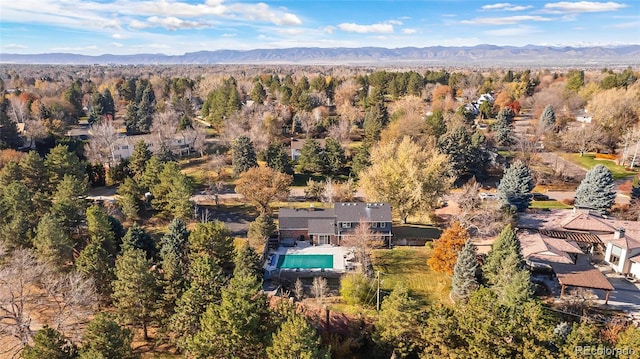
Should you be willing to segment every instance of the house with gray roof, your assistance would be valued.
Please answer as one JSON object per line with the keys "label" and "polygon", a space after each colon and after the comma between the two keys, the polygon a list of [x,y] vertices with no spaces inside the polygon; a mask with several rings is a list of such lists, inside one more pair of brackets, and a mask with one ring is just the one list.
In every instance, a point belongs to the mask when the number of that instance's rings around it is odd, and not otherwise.
{"label": "house with gray roof", "polygon": [[281,208],[279,212],[279,234],[281,239],[310,240],[314,245],[327,244],[338,245],[348,237],[354,236],[361,221],[366,223],[372,234],[388,243],[392,236],[392,223],[391,206],[387,203],[334,202],[333,208]]}

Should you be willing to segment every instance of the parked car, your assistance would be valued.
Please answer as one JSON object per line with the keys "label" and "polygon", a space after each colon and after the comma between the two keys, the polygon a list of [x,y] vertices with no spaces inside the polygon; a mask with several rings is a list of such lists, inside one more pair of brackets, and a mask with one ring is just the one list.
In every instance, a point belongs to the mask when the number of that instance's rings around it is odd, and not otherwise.
{"label": "parked car", "polygon": [[492,193],[483,192],[479,193],[479,197],[483,200],[496,200],[497,198],[496,194]]}
{"label": "parked car", "polygon": [[531,194],[533,195],[533,200],[540,201],[546,201],[550,199],[549,196],[546,195],[541,193],[536,192]]}

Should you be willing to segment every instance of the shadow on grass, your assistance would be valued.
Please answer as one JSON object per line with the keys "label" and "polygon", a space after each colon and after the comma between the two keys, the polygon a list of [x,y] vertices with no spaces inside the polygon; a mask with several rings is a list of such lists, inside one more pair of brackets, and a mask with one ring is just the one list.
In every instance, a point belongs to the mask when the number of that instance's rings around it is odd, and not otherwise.
{"label": "shadow on grass", "polygon": [[424,225],[402,224],[393,224],[393,230],[394,238],[399,239],[418,239],[433,240],[439,238],[441,234],[442,230],[434,226]]}

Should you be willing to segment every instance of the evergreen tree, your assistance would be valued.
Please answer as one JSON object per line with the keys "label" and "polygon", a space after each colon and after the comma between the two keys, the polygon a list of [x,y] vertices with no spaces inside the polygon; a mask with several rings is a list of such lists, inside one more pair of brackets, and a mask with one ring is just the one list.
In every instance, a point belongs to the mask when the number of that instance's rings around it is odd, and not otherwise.
{"label": "evergreen tree", "polygon": [[255,82],[254,82],[252,90],[250,94],[250,98],[255,102],[258,104],[263,104],[266,99],[267,95],[265,90],[262,84],[258,81],[257,81]]}
{"label": "evergreen tree", "polygon": [[514,206],[518,212],[524,212],[528,207],[532,199],[531,191],[534,189],[534,183],[529,169],[522,161],[518,160],[505,171],[497,189],[499,200],[505,205]]}
{"label": "evergreen tree", "polygon": [[11,248],[26,245],[28,239],[31,235],[36,223],[32,211],[30,198],[30,194],[27,187],[21,182],[14,181],[5,186],[0,186],[0,241],[6,244]]}
{"label": "evergreen tree", "polygon": [[72,343],[66,340],[64,336],[59,332],[49,327],[45,324],[43,328],[36,333],[33,339],[33,345],[26,347],[20,354],[21,359],[74,359],[78,357],[77,347]]}
{"label": "evergreen tree", "polygon": [[309,323],[303,315],[294,313],[287,317],[280,327],[272,336],[271,345],[266,349],[267,355],[270,359],[330,359],[330,352],[323,350],[321,346],[321,340],[316,331]]}
{"label": "evergreen tree", "polygon": [[[571,331],[567,337],[563,346],[560,348],[564,358],[573,359],[584,358],[585,354],[576,350],[576,348],[583,348],[587,347],[594,348],[599,348],[605,344],[600,335],[598,327],[586,322],[582,322],[578,323],[574,323]],[[606,356],[601,357],[605,358]]]}
{"label": "evergreen tree", "polygon": [[266,298],[262,291],[262,284],[257,278],[239,270],[222,291],[222,298],[220,304],[210,304],[201,319],[201,329],[189,343],[190,352],[197,357],[209,357],[251,359],[263,356],[265,349],[266,321],[268,314]]}
{"label": "evergreen tree", "polygon": [[53,215],[47,213],[40,221],[37,228],[37,234],[33,243],[40,257],[53,264],[58,267],[64,265],[73,258],[73,243],[64,230],[62,223]]}
{"label": "evergreen tree", "polygon": [[156,312],[159,296],[159,291],[156,282],[155,273],[150,270],[151,264],[146,258],[144,250],[133,248],[127,248],[116,260],[115,271],[116,279],[112,282],[113,290],[112,297],[116,308],[121,318],[127,322],[140,327],[143,329],[144,340],[148,340],[148,327],[155,319]]}
{"label": "evergreen tree", "polygon": [[89,324],[83,336],[83,344],[81,354],[81,359],[137,359],[139,356],[134,353],[132,348],[133,334],[128,328],[121,328],[111,315],[106,313],[98,313]]}
{"label": "evergreen tree", "polygon": [[109,298],[112,292],[112,282],[115,277],[114,271],[115,263],[114,258],[100,241],[92,240],[83,248],[75,262],[76,270],[86,278],[90,278],[93,282],[97,291],[105,302],[108,297]]}
{"label": "evergreen tree", "polygon": [[478,146],[475,146],[471,138],[472,134],[463,126],[458,126],[438,139],[438,147],[441,153],[448,155],[451,161],[452,167],[455,173],[459,176],[464,174],[477,172],[479,166],[485,166],[485,164],[478,162],[479,157],[478,153],[479,151]]}
{"label": "evergreen tree", "polygon": [[427,116],[425,122],[426,128],[425,130],[426,134],[430,135],[438,139],[447,132],[446,125],[442,111],[436,110],[431,114]]}
{"label": "evergreen tree", "polygon": [[134,131],[137,133],[149,133],[153,119],[153,116],[155,112],[155,95],[150,83],[148,83],[142,94],[142,97],[137,106],[136,119]]}
{"label": "evergreen tree", "polygon": [[492,285],[492,290],[496,293],[501,304],[508,308],[515,308],[522,305],[533,298],[533,286],[530,280],[530,273],[523,265],[520,253],[510,252],[500,262],[497,275],[489,277]]}
{"label": "evergreen tree", "polygon": [[129,160],[129,168],[135,178],[139,180],[143,176],[147,164],[152,157],[152,153],[149,149],[148,145],[142,139],[134,145],[134,149],[132,154]]}
{"label": "evergreen tree", "polygon": [[257,278],[262,278],[262,262],[260,257],[257,253],[254,248],[250,246],[247,242],[239,247],[236,252],[234,259],[234,273],[239,272],[237,273],[243,272],[242,273],[254,276]]}
{"label": "evergreen tree", "polygon": [[141,199],[143,194],[142,189],[132,177],[126,177],[122,185],[118,186],[116,193],[118,194],[117,203],[126,219],[131,220],[135,220],[139,219],[140,210],[143,204]]}
{"label": "evergreen tree", "polygon": [[266,152],[265,158],[267,166],[279,172],[291,175],[293,174],[293,168],[290,161],[289,156],[286,151],[283,145],[278,143],[272,143],[268,148]]}
{"label": "evergreen tree", "polygon": [[356,272],[343,275],[340,281],[340,294],[345,302],[350,305],[371,305],[374,298],[370,295],[375,289],[375,283],[362,272]]}
{"label": "evergreen tree", "polygon": [[389,114],[385,104],[384,95],[384,90],[379,87],[375,87],[368,99],[369,105],[366,110],[363,126],[365,137],[365,143],[372,144],[379,139],[381,130],[386,127],[389,121]]}
{"label": "evergreen tree", "polygon": [[187,344],[200,329],[200,319],[209,304],[219,304],[221,299],[221,291],[225,283],[225,278],[220,267],[216,265],[215,261],[209,256],[205,254],[193,258],[188,270],[188,287],[182,294],[176,303],[175,312],[171,317],[169,321],[169,328],[175,335],[175,342],[178,348],[183,351],[187,350]]}
{"label": "evergreen tree", "polygon": [[141,179],[137,182],[140,186],[143,193],[153,188],[160,183],[160,173],[162,172],[164,164],[160,157],[154,155],[147,163],[143,174]]}
{"label": "evergreen tree", "polygon": [[184,221],[176,218],[169,225],[168,230],[162,238],[161,241],[160,253],[162,268],[164,291],[163,297],[167,313],[172,314],[176,301],[181,297],[187,286],[186,279],[188,272],[189,263],[188,256],[188,240],[189,232]]}
{"label": "evergreen tree", "polygon": [[433,242],[433,250],[428,261],[430,268],[435,271],[452,275],[454,274],[454,268],[457,262],[458,254],[469,240],[470,236],[466,229],[461,226],[459,221],[455,221],[451,227],[446,229],[441,235],[439,239]]}
{"label": "evergreen tree", "polygon": [[87,192],[86,182],[80,180],[76,177],[65,173],[63,180],[58,183],[52,199],[53,204],[52,209],[52,213],[56,215],[61,221],[67,230],[77,227],[82,219],[87,205],[85,200]]}
{"label": "evergreen tree", "polygon": [[13,182],[22,181],[23,175],[19,164],[13,161],[9,161],[0,171],[0,186],[7,186]]}
{"label": "evergreen tree", "polygon": [[492,245],[492,247],[482,267],[483,275],[491,283],[496,283],[495,279],[499,274],[502,263],[505,258],[511,255],[515,255],[517,268],[522,268],[524,264],[524,260],[521,253],[520,243],[511,227],[509,223],[501,232]]}
{"label": "evergreen tree", "polygon": [[590,208],[602,214],[607,214],[615,202],[616,195],[614,179],[612,173],[603,165],[597,165],[589,170],[584,178],[576,190],[575,201],[575,206]]}
{"label": "evergreen tree", "polygon": [[234,175],[238,176],[240,173],[244,172],[253,167],[257,167],[257,159],[253,143],[247,136],[241,136],[236,139],[231,148],[232,154],[232,163]]}
{"label": "evergreen tree", "polygon": [[253,239],[258,239],[264,241],[271,235],[275,232],[277,228],[272,218],[267,214],[260,214],[254,221],[250,223],[248,233],[248,238]]}
{"label": "evergreen tree", "polygon": [[150,189],[154,197],[152,202],[155,208],[161,211],[165,217],[187,219],[192,216],[192,204],[190,200],[193,190],[193,184],[189,177],[183,174],[176,162],[167,162],[163,167],[158,177],[159,182]]}
{"label": "evergreen tree", "polygon": [[338,141],[332,138],[327,138],[326,141],[324,150],[325,158],[326,162],[325,163],[327,172],[333,175],[336,175],[340,173],[345,165],[345,154],[344,150]]}
{"label": "evergreen tree", "polygon": [[155,257],[156,253],[156,247],[153,239],[150,235],[145,232],[143,228],[134,223],[132,227],[130,227],[123,238],[122,237],[121,254],[131,249],[139,249],[143,251],[147,259],[151,259]]}
{"label": "evergreen tree", "polygon": [[513,144],[512,130],[513,112],[510,108],[507,108],[500,110],[492,127],[492,130],[495,135],[495,139],[498,145],[503,146],[507,146]]}
{"label": "evergreen tree", "polygon": [[45,163],[42,157],[36,151],[31,151],[22,157],[19,164],[21,169],[23,183],[29,188],[31,193],[35,193],[41,191],[45,191],[47,187],[47,168],[45,167]]}
{"label": "evergreen tree", "polygon": [[458,255],[454,269],[451,296],[455,301],[466,301],[471,293],[478,287],[478,282],[476,278],[476,273],[478,266],[476,248],[469,238],[466,242],[464,246]]}
{"label": "evergreen tree", "polygon": [[325,166],[326,162],[326,158],[325,153],[319,143],[314,139],[306,139],[300,151],[300,156],[297,161],[300,166],[302,171],[309,173],[315,173],[322,172]]}
{"label": "evergreen tree", "polygon": [[549,104],[544,109],[540,117],[540,121],[543,123],[546,128],[553,128],[555,125],[556,121],[556,117],[553,106]]}
{"label": "evergreen tree", "polygon": [[351,175],[356,176],[360,173],[371,164],[370,159],[370,154],[369,147],[363,146],[356,150],[356,152],[352,159],[351,171]]}
{"label": "evergreen tree", "polygon": [[216,220],[217,221],[206,223],[198,223],[193,231],[189,234],[189,250],[192,259],[202,255],[209,255],[220,268],[231,268],[233,264],[234,248],[234,242],[230,232],[225,226],[224,223]]}
{"label": "evergreen tree", "polygon": [[85,171],[85,166],[80,161],[78,157],[74,152],[70,152],[69,147],[65,145],[56,145],[47,155],[45,161],[45,165],[47,169],[49,181],[48,182],[49,188],[53,191],[63,179],[65,175],[73,176],[80,181],[84,181],[86,176]]}
{"label": "evergreen tree", "polygon": [[86,212],[86,218],[89,236],[90,236],[91,240],[99,243],[111,254],[115,256],[117,252],[116,238],[111,221],[109,220],[109,216],[99,207],[96,205],[91,205]]}
{"label": "evergreen tree", "polygon": [[398,358],[405,358],[415,354],[415,352],[420,342],[416,328],[418,325],[417,319],[419,315],[419,306],[417,302],[409,296],[408,288],[399,284],[383,302],[381,308],[378,321],[375,324],[376,338],[384,345],[389,345],[392,349],[394,356]]}
{"label": "evergreen tree", "polygon": [[22,144],[18,132],[16,124],[8,115],[9,100],[3,96],[2,100],[0,102],[0,149],[11,148],[17,148]]}

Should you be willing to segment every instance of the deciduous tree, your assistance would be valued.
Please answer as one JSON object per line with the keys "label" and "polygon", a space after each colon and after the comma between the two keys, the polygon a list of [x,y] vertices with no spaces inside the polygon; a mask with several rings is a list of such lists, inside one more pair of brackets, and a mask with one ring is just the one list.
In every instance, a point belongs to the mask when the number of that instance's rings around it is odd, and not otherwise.
{"label": "deciduous tree", "polygon": [[431,269],[437,272],[446,273],[450,275],[454,275],[454,269],[458,256],[458,254],[463,248],[470,237],[467,231],[462,227],[461,227],[459,222],[454,222],[451,227],[447,228],[441,235],[440,238],[433,242],[433,250],[429,259],[428,258],[428,263]]}
{"label": "deciduous tree", "polygon": [[449,174],[450,167],[448,156],[438,153],[434,147],[422,148],[415,143],[408,137],[404,137],[402,141],[374,147],[371,152],[371,166],[358,174],[361,186],[365,191],[369,200],[373,201],[388,202],[400,215],[402,222],[406,223],[408,216],[420,210],[431,210],[439,198],[448,191],[452,180]]}
{"label": "deciduous tree", "polygon": [[289,186],[292,180],[290,176],[267,167],[260,166],[251,168],[241,174],[236,184],[235,191],[240,194],[256,206],[262,215],[270,213],[269,203],[275,200],[283,200],[287,198],[289,194]]}

